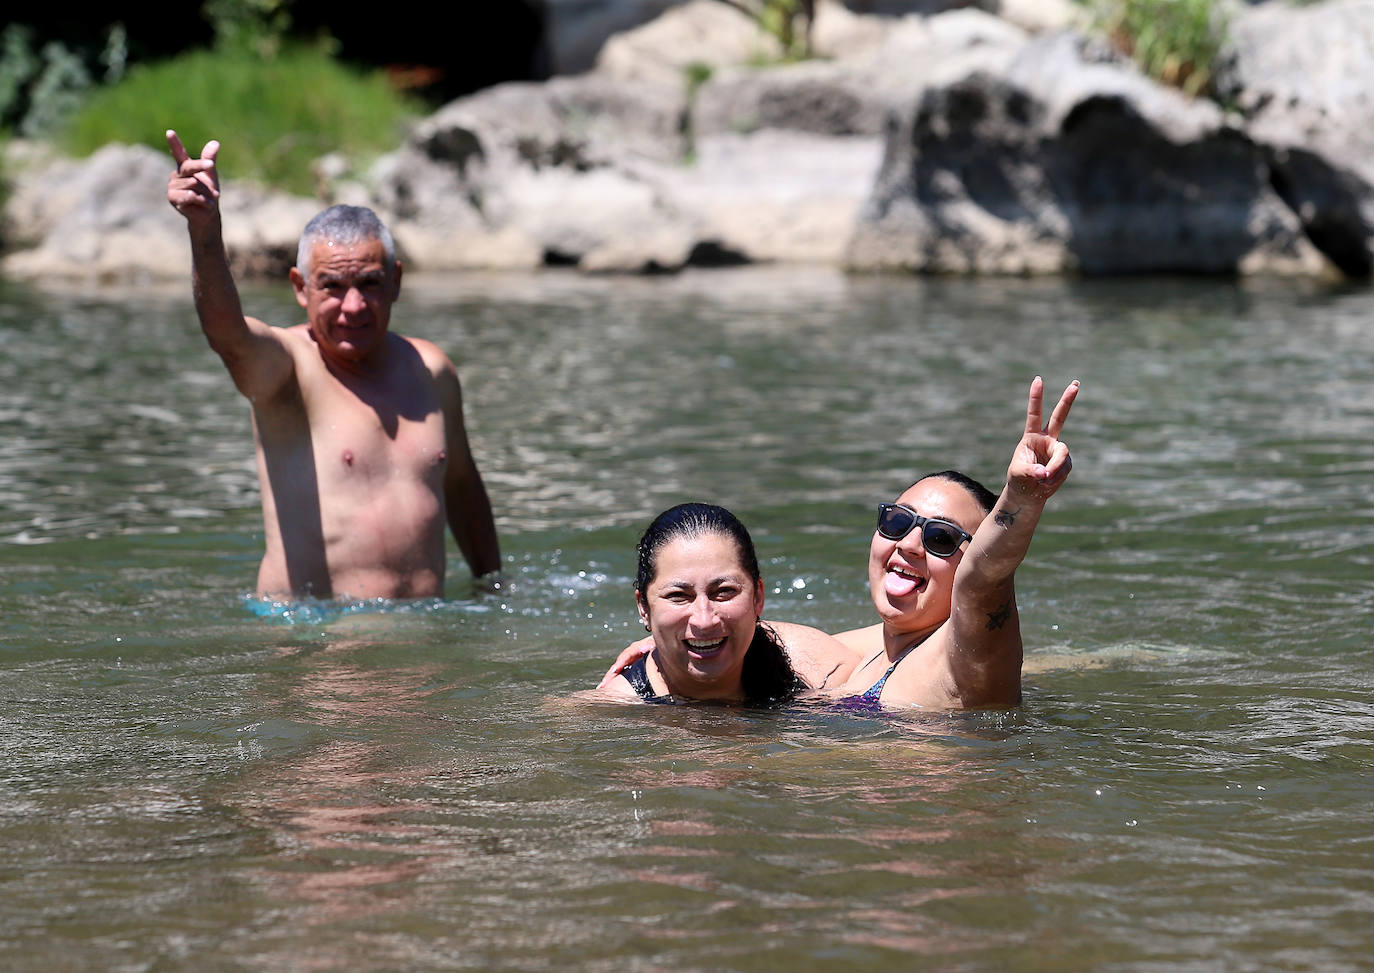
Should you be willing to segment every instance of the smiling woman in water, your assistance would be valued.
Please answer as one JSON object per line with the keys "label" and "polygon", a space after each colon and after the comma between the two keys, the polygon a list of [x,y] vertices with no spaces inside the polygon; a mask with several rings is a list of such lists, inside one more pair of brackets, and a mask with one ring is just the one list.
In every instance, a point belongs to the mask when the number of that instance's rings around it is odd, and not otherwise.
{"label": "smiling woman in water", "polygon": [[655,702],[682,699],[765,705],[786,700],[808,685],[795,672],[776,632],[759,620],[764,607],[764,589],[752,540],[742,523],[726,509],[700,502],[677,505],[656,517],[639,541],[635,597],[640,619],[651,634],[652,648],[603,686],[611,696]]}
{"label": "smiling woman in water", "polygon": [[[945,471],[922,477],[894,501],[880,504],[868,562],[870,594],[880,622],[832,637],[805,626],[769,623],[808,687],[835,695],[850,709],[914,706],[949,710],[1014,706],[1020,701],[1023,649],[1013,574],[1024,558],[1045,505],[1066,480],[1072,467],[1067,444],[1059,438],[1080,387],[1076,380],[1067,387],[1047,420],[1043,420],[1043,380],[1037,376],[1031,383],[1023,433],[1012,454],[1000,497],[959,471]],[[602,687],[648,647],[642,643],[626,648],[601,683]]]}

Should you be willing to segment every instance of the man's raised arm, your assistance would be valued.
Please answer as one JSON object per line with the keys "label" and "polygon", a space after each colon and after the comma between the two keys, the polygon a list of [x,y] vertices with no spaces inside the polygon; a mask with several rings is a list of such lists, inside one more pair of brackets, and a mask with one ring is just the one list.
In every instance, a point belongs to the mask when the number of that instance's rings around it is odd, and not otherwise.
{"label": "man's raised arm", "polygon": [[1067,445],[1058,439],[1080,386],[1076,380],[1067,387],[1047,423],[1042,426],[1043,382],[1038,376],[1031,382],[1025,430],[1009,465],[1005,485],[991,513],[982,521],[959,566],[954,584],[948,659],[956,690],[966,706],[1014,706],[1020,699],[1022,644],[1013,584],[1014,572],[1025,557],[1044,507],[1068,476],[1072,465]]}
{"label": "man's raised arm", "polygon": [[216,140],[206,143],[199,159],[191,159],[175,131],[167,130],[167,140],[177,168],[168,180],[168,201],[187,221],[192,253],[193,294],[202,329],[212,349],[221,357],[240,392],[251,400],[270,396],[282,388],[293,372],[293,360],[272,329],[258,320],[245,318],[223,245],[219,198],[219,183],[215,162],[220,146]]}

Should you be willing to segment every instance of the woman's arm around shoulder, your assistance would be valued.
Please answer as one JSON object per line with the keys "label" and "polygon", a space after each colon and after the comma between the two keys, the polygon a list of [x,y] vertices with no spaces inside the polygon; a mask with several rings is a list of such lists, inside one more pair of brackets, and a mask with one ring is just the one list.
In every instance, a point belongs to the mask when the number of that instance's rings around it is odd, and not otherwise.
{"label": "woman's arm around shoulder", "polygon": [[840,639],[809,626],[792,623],[766,621],[762,623],[775,632],[786,650],[790,664],[798,677],[812,690],[832,689],[843,684],[849,677],[859,659],[859,652]]}

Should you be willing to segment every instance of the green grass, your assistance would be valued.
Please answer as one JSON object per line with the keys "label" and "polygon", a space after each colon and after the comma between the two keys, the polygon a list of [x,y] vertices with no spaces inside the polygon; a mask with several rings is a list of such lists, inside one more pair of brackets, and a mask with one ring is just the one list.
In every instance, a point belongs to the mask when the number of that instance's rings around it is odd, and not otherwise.
{"label": "green grass", "polygon": [[1116,47],[1133,58],[1146,74],[1162,82],[1179,88],[1192,96],[1211,94],[1216,60],[1227,36],[1228,24],[1222,5],[1215,0],[1086,0],[1097,24]]}
{"label": "green grass", "polygon": [[422,109],[390,88],[381,72],[364,74],[345,66],[320,49],[296,47],[267,60],[241,50],[192,51],[167,61],[133,67],[119,84],[97,90],[65,126],[60,139],[65,149],[77,155],[89,154],[107,143],[144,144],[166,151],[165,129],[175,128],[193,156],[211,137],[222,142],[220,174],[233,178],[250,178],[298,193],[314,192],[310,163],[320,156],[337,150],[356,162],[392,149],[403,139],[405,123]]}

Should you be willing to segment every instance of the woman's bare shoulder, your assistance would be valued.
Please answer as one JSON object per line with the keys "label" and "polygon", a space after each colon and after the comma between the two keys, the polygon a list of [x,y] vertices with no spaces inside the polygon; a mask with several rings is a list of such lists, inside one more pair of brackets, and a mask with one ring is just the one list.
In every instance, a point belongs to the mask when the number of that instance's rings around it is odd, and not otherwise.
{"label": "woman's bare shoulder", "polygon": [[822,689],[832,687],[845,681],[859,658],[858,653],[838,639],[814,627],[793,623],[768,621],[767,625],[775,631],[786,649],[789,661],[797,675],[812,689]]}
{"label": "woman's bare shoulder", "polygon": [[833,638],[843,644],[852,651],[861,656],[869,654],[876,649],[882,647],[882,622],[871,625],[835,634]]}

